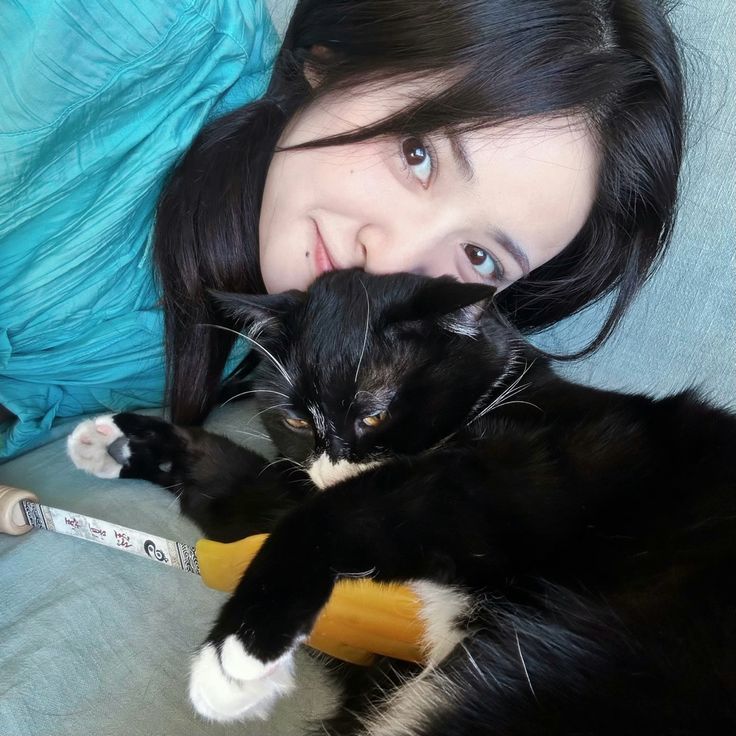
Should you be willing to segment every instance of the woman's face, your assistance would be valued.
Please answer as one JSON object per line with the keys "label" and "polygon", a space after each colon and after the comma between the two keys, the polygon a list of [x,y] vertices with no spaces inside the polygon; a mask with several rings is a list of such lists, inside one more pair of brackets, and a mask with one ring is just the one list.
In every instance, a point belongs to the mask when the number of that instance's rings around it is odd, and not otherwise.
{"label": "woman's face", "polygon": [[[304,290],[320,273],[335,268],[359,267],[374,274],[407,271],[433,276],[448,274],[466,282],[478,281],[504,288],[559,253],[582,227],[592,206],[597,183],[598,154],[592,138],[579,119],[536,119],[449,137],[439,132],[426,137],[379,138],[360,143],[275,153],[267,175],[259,226],[261,271],[269,293],[295,288]],[[407,105],[408,97],[422,94],[421,83],[404,84],[331,98],[313,104],[293,119],[278,142],[282,147],[348,131],[377,121]]]}

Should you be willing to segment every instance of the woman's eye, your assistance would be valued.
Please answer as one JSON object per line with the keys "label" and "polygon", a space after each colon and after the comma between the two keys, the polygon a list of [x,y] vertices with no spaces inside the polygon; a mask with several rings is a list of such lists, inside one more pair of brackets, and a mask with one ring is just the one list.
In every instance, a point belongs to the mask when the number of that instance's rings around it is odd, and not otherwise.
{"label": "woman's eye", "polygon": [[361,418],[362,424],[368,427],[372,428],[380,425],[388,416],[386,411],[382,411],[375,414],[366,416]]}
{"label": "woman's eye", "polygon": [[425,189],[428,185],[433,171],[433,160],[429,149],[419,137],[412,136],[404,139],[401,144],[401,153],[404,161],[409,168],[414,177],[415,175]]}
{"label": "woman's eye", "polygon": [[486,279],[493,277],[497,279],[501,278],[503,274],[502,268],[493,256],[484,249],[478,246],[471,244],[465,244],[463,247],[467,258],[477,273]]}
{"label": "woman's eye", "polygon": [[289,427],[293,429],[300,430],[311,429],[311,424],[306,420],[294,417],[285,417],[284,421]]}

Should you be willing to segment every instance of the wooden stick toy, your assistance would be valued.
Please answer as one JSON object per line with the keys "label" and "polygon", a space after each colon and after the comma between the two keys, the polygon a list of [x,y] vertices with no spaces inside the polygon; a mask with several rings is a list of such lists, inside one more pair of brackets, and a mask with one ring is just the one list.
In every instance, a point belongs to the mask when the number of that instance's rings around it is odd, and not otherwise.
{"label": "wooden stick toy", "polygon": [[[0,531],[12,535],[24,534],[34,527],[65,534],[143,556],[163,564],[200,575],[209,588],[232,593],[246,568],[267,538],[265,534],[256,535],[228,544],[202,539],[192,546],[72,512],[41,505],[33,492],[0,485]],[[307,642],[312,647],[340,659],[357,664],[368,665],[379,655],[415,662],[425,661],[421,644],[425,628],[420,616],[420,606],[418,598],[409,586],[377,583],[368,579],[338,581],[330,599],[321,613]]]}

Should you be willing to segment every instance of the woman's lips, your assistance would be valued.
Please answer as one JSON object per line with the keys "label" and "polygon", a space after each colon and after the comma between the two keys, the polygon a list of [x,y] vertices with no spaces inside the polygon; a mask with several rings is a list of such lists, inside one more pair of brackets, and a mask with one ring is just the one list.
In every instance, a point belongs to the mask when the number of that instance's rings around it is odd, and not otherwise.
{"label": "woman's lips", "polygon": [[314,251],[317,276],[329,271],[335,270],[336,266],[332,260],[323,240],[318,226],[315,221],[316,241]]}

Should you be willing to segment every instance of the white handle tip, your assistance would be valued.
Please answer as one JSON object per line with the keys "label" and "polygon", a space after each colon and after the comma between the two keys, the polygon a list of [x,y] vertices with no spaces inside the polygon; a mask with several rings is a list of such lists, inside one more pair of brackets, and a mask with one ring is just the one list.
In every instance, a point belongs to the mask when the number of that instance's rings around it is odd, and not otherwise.
{"label": "white handle tip", "polygon": [[27,524],[20,503],[24,500],[29,500],[34,502],[38,502],[38,498],[31,492],[0,484],[0,532],[12,535],[22,535],[34,528]]}

